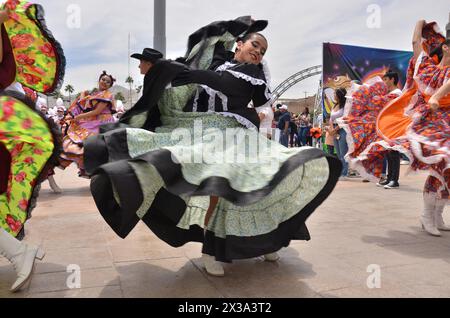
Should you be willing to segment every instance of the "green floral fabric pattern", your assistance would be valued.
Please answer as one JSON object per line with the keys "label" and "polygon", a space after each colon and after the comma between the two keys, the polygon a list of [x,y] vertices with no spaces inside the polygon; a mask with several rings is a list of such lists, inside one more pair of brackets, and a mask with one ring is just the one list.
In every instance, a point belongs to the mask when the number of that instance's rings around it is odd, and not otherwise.
{"label": "green floral fabric pattern", "polygon": [[57,79],[60,65],[53,45],[44,35],[37,18],[36,7],[31,3],[26,1],[12,0],[8,0],[3,6],[10,9],[10,19],[4,23],[5,28],[11,43],[17,68],[16,81],[38,92],[46,93],[51,91]]}
{"label": "green floral fabric pattern", "polygon": [[11,97],[0,97],[0,140],[6,147],[12,156],[11,171],[8,182],[8,187],[6,193],[0,195],[0,225],[9,233],[14,236],[18,235],[28,217],[29,201],[38,178],[42,170],[52,154],[54,149],[53,137],[47,124],[37,113],[21,102]]}

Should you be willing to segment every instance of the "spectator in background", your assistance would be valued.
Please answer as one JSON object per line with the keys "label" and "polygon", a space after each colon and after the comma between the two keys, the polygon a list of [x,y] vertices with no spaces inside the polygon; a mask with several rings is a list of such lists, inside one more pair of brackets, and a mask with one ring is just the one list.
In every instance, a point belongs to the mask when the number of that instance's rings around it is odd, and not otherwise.
{"label": "spectator in background", "polygon": [[58,126],[61,130],[64,123],[64,119],[66,114],[66,108],[63,106],[59,106],[55,107],[57,108],[56,114],[53,116],[53,120]]}
{"label": "spectator in background", "polygon": [[348,145],[346,139],[347,135],[346,131],[339,126],[336,121],[339,119],[344,117],[344,112],[347,99],[346,97],[347,93],[346,89],[342,88],[335,91],[335,105],[331,113],[331,117],[330,122],[333,128],[331,133],[334,137],[334,144],[336,152],[338,157],[341,161],[343,165],[343,169],[341,177],[341,182],[347,180],[349,172],[349,165],[345,159],[348,152]]}
{"label": "spectator in background", "polygon": [[310,121],[308,125],[306,140],[307,145],[311,147],[313,146],[313,137],[312,133],[313,127],[312,121]]}
{"label": "spectator in background", "polygon": [[278,122],[281,115],[281,113],[280,109],[282,106],[282,104],[277,104],[277,105],[273,107],[274,116],[272,128],[273,128],[274,135],[272,135],[272,140],[277,141],[275,142],[280,142],[281,131],[278,128]]}
{"label": "spectator in background", "polygon": [[305,109],[305,110],[300,116],[299,120],[300,124],[298,132],[298,137],[300,140],[300,146],[306,146],[307,144],[307,139],[310,131],[311,125],[311,118],[310,113],[308,108]]}
{"label": "spectator in background", "polygon": [[289,109],[287,105],[283,105],[282,107],[281,105],[280,112],[281,114],[279,119],[277,128],[279,129],[281,133],[280,140],[280,144],[281,144],[288,148],[289,146],[289,134],[290,136],[289,129],[291,120],[291,116],[289,112]]}
{"label": "spectator in background", "polygon": [[36,109],[39,110],[47,119],[49,116],[47,103],[45,99],[41,97],[38,97],[36,103]]}
{"label": "spectator in background", "polygon": [[327,153],[329,153],[331,155],[335,155],[334,138],[333,131],[334,129],[330,122],[329,118],[326,122],[325,129],[325,134],[326,132],[325,139],[325,143],[327,147]]}
{"label": "spectator in background", "polygon": [[297,130],[298,132],[298,127],[296,123],[296,116],[293,114],[291,114],[290,129],[290,147],[293,148],[296,144],[296,140],[298,139]]}

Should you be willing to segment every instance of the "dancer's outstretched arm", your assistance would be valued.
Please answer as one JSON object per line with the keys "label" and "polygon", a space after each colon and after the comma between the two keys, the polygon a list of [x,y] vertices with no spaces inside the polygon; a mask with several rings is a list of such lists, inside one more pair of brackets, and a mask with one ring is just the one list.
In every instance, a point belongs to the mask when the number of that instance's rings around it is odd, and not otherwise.
{"label": "dancer's outstretched arm", "polygon": [[242,89],[242,85],[250,85],[250,84],[241,79],[239,79],[230,74],[226,72],[216,73],[218,72],[203,70],[190,70],[182,73],[172,82],[172,86],[176,87],[185,85],[190,84],[198,84],[205,85],[213,89],[221,92],[226,95],[232,95],[238,93]]}
{"label": "dancer's outstretched arm", "polygon": [[431,107],[433,110],[437,110],[440,106],[440,100],[450,94],[450,81],[449,81],[444,85],[430,98],[429,103]]}
{"label": "dancer's outstretched arm", "polygon": [[419,57],[423,50],[422,45],[422,35],[423,29],[426,23],[426,21],[425,20],[421,20],[417,22],[416,27],[414,33],[413,40],[412,45],[413,43],[414,59],[416,62],[418,58]]}
{"label": "dancer's outstretched arm", "polygon": [[195,84],[206,85],[214,90],[219,91],[228,97],[233,96],[241,96],[251,88],[253,90],[251,98],[254,106],[258,107],[266,104],[271,97],[267,97],[267,87],[264,85],[254,85],[248,81],[237,77],[225,71],[223,72],[219,72],[199,70],[190,70],[182,73],[171,83],[173,87],[181,86],[189,84]]}

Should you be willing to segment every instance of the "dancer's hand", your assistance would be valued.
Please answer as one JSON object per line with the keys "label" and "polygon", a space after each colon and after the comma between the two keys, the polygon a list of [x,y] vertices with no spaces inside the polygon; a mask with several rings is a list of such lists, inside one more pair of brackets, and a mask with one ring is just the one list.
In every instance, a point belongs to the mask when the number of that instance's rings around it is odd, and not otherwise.
{"label": "dancer's hand", "polygon": [[2,24],[8,20],[9,18],[9,10],[7,9],[5,10],[0,10],[0,24]]}
{"label": "dancer's hand", "polygon": [[423,29],[426,25],[427,24],[426,20],[422,19],[418,21],[416,25],[417,28]]}
{"label": "dancer's hand", "polygon": [[438,110],[440,106],[439,101],[435,96],[432,96],[428,102],[428,103],[430,106],[432,111],[436,111]]}

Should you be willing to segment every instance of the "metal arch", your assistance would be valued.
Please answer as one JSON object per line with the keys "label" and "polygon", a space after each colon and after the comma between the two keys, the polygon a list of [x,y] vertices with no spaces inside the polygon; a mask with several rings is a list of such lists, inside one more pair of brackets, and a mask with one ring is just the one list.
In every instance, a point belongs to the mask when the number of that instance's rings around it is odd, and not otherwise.
{"label": "metal arch", "polygon": [[303,70],[293,75],[286,80],[277,87],[273,92],[272,102],[275,103],[284,93],[297,84],[302,81],[308,78],[318,75],[322,74],[322,65],[318,65],[318,66],[311,67]]}
{"label": "metal arch", "polygon": [[323,109],[322,105],[323,99],[323,84],[322,79],[319,84],[318,91],[316,95],[316,99],[314,109],[314,126],[316,126],[318,124],[323,124],[323,120],[319,121],[319,118],[323,118]]}

